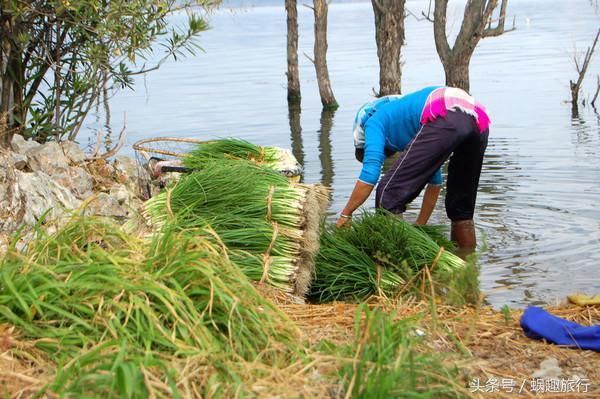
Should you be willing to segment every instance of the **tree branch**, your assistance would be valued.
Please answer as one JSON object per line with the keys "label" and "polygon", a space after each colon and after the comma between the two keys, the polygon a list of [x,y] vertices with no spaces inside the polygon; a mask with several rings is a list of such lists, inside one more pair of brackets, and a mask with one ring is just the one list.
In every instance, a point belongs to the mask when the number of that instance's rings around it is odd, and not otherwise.
{"label": "tree branch", "polygon": [[595,38],[591,47],[588,47],[584,57],[583,63],[580,68],[576,55],[574,55],[574,58],[578,74],[577,82],[569,81],[570,85],[571,95],[571,102],[574,110],[576,110],[578,101],[579,93],[582,84],[589,65],[596,47],[598,40],[600,36],[600,29],[598,29]]}
{"label": "tree branch", "polygon": [[92,153],[89,157],[86,157],[86,161],[90,161],[96,159],[105,159],[109,158],[113,156],[124,146],[125,142],[126,120],[126,115],[125,113],[123,127],[119,134],[118,142],[113,147],[103,154],[99,154],[99,150],[102,140],[103,134],[102,129],[98,129],[97,139],[94,151]]}
{"label": "tree branch", "polygon": [[504,33],[515,30],[515,21],[513,18],[513,26],[510,30],[505,30],[505,26],[506,12],[508,0],[502,0],[499,18],[497,22],[497,26],[493,28],[491,27],[492,21],[489,22],[488,28],[483,31],[483,37],[494,37],[502,35]]}
{"label": "tree branch", "polygon": [[586,73],[589,65],[600,35],[600,29],[598,29],[592,46],[587,49],[581,69],[579,72],[579,76],[576,84],[579,88],[582,83]]}
{"label": "tree branch", "polygon": [[315,62],[315,60],[309,56],[306,52],[303,52],[303,54],[310,62],[314,64]]}
{"label": "tree branch", "polygon": [[448,0],[435,0],[434,11],[434,33],[437,52],[438,52],[443,63],[451,56],[451,49],[447,37],[446,30],[447,8]]}
{"label": "tree branch", "polygon": [[591,101],[591,104],[594,109],[596,108],[595,105],[595,103],[600,93],[600,75],[597,75],[597,85],[595,93]]}
{"label": "tree branch", "polygon": [[426,15],[424,11],[421,11],[421,15],[423,16],[423,19],[433,23],[434,21],[434,20],[431,16],[431,11],[432,1],[434,1],[435,0],[430,0],[429,3],[427,13]]}

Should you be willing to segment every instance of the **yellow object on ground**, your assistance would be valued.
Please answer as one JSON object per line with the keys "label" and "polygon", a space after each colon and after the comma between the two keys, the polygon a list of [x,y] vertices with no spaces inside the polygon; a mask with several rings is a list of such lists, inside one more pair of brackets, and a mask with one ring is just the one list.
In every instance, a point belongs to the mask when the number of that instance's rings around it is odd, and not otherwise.
{"label": "yellow object on ground", "polygon": [[575,294],[567,296],[570,302],[580,306],[595,305],[600,305],[600,294],[594,295],[596,296],[591,296],[584,294]]}

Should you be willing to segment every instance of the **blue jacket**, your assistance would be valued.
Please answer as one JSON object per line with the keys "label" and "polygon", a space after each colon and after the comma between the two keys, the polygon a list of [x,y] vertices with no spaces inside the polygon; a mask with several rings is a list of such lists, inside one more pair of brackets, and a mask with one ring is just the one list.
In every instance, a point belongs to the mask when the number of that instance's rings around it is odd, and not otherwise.
{"label": "blue jacket", "polygon": [[[359,148],[364,147],[364,154],[363,165],[359,179],[365,183],[374,185],[378,182],[385,157],[385,148],[394,152],[403,151],[411,139],[415,137],[421,127],[420,123],[422,112],[429,94],[441,86],[433,86],[405,95],[383,97],[366,104],[358,111],[355,121],[355,146]],[[441,170],[439,169],[428,181],[433,184],[442,184]]]}

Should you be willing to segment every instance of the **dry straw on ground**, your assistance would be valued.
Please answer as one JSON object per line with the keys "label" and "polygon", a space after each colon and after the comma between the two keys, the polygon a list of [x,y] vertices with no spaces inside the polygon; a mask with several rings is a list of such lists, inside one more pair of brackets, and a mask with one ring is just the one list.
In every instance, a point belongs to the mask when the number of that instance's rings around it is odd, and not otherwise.
{"label": "dry straw on ground", "polygon": [[[516,387],[512,392],[497,390],[493,392],[472,392],[472,397],[496,397],[500,398],[531,397],[556,398],[600,398],[600,353],[561,347],[525,337],[519,324],[522,310],[512,310],[508,313],[496,311],[488,307],[464,307],[460,308],[437,305],[434,312],[429,302],[405,301],[394,304],[374,299],[372,306],[396,311],[399,318],[415,316],[422,317],[418,327],[427,335],[424,341],[430,350],[449,354],[448,361],[454,362],[462,368],[466,384],[475,379],[483,385],[492,379],[514,381]],[[299,325],[308,340],[313,343],[326,339],[340,344],[351,341],[353,337],[357,304],[337,303],[322,305],[299,305],[279,302],[279,307]],[[562,370],[560,379],[567,380],[576,376],[584,380],[579,393],[569,392],[537,394],[529,390],[533,374],[548,357],[557,359]],[[586,325],[600,324],[600,306],[579,307],[563,305],[546,308],[549,312],[557,316]],[[524,383],[522,393],[517,392]]]}
{"label": "dry straw on ground", "polygon": [[[371,306],[397,312],[398,317],[420,317],[419,327],[425,334],[424,349],[448,354],[447,362],[461,367],[465,388],[473,378],[483,382],[493,378],[511,380],[517,385],[515,391],[509,392],[498,390],[493,393],[467,391],[471,397],[513,398],[518,397],[567,398],[600,398],[600,353],[560,347],[525,337],[518,323],[523,311],[498,312],[488,307],[467,307],[459,308],[437,305],[434,312],[427,302],[405,301],[394,304],[384,301],[373,300]],[[254,381],[249,389],[258,397],[297,397],[316,398],[343,397],[342,389],[333,376],[341,360],[314,352],[310,348],[324,339],[340,344],[352,342],[358,304],[336,303],[321,305],[298,304],[298,299],[265,287],[260,291],[272,299],[302,329],[310,361],[295,362],[282,369],[271,369],[258,362],[239,362],[239,371],[254,374],[247,379]],[[0,384],[10,397],[30,397],[52,377],[53,371],[44,355],[33,348],[32,342],[20,341],[13,328],[3,325],[0,329]],[[573,393],[535,394],[528,389],[533,374],[547,357],[557,359],[562,370],[561,379],[570,379],[577,376],[589,382],[587,392]],[[586,325],[600,324],[600,306],[577,307],[564,305],[546,308],[554,315]],[[516,392],[522,383],[527,383],[521,394]]]}

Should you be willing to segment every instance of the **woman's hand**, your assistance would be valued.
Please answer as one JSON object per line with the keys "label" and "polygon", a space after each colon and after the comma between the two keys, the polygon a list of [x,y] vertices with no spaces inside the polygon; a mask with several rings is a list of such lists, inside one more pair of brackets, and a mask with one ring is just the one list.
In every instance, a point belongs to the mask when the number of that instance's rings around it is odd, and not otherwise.
{"label": "woman's hand", "polygon": [[341,214],[336,223],[336,226],[339,228],[346,226],[349,226],[351,222],[351,217],[352,216],[348,215]]}
{"label": "woman's hand", "polygon": [[336,227],[341,227],[345,225],[349,225],[353,212],[367,200],[372,191],[374,186],[363,182],[359,180],[356,183],[352,193],[346,205],[342,211],[339,218],[336,223]]}

